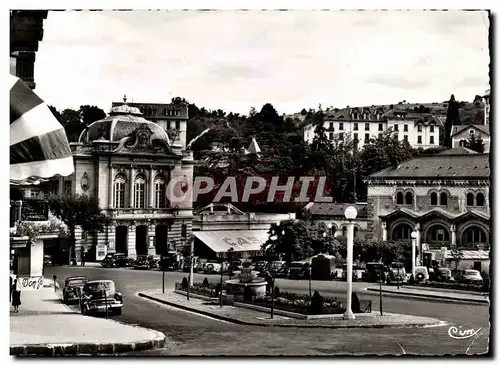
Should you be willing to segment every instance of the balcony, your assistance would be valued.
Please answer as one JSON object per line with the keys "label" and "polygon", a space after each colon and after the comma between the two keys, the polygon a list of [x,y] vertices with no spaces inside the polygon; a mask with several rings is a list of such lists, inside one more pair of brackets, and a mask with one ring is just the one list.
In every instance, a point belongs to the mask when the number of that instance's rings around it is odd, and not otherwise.
{"label": "balcony", "polygon": [[157,219],[172,218],[177,216],[179,209],[177,208],[124,208],[120,209],[106,209],[107,215],[109,217],[112,219],[149,219],[153,218]]}

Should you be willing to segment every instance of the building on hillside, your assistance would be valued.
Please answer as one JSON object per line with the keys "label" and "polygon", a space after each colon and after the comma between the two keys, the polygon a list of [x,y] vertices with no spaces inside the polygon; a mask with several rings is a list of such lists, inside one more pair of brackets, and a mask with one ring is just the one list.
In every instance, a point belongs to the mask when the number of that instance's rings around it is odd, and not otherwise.
{"label": "building on hillside", "polygon": [[491,103],[490,100],[490,89],[486,90],[483,96],[484,108],[484,124],[489,126],[490,116]]}
{"label": "building on hillside", "polygon": [[222,256],[232,247],[235,251],[240,253],[245,257],[257,256],[262,254],[261,249],[262,244],[266,242],[269,237],[269,230],[272,224],[278,224],[284,220],[295,219],[295,213],[285,214],[253,213],[247,213],[240,210],[228,203],[221,204],[212,203],[194,213],[192,226],[194,239],[195,255],[204,258],[214,258]]}
{"label": "building on hillside", "polygon": [[[168,133],[169,137],[173,141],[173,145],[177,147],[186,148],[186,144],[188,113],[188,104],[182,101],[175,101],[169,104],[149,103],[127,103],[131,107],[138,108],[144,118],[157,124]],[[118,107],[124,103],[122,102],[113,102],[111,107]],[[128,101],[127,100],[125,95],[124,102]]]}
{"label": "building on hillside", "polygon": [[367,214],[367,203],[361,203],[350,204],[346,203],[321,203],[311,202],[306,205],[305,209],[311,216],[311,220],[320,227],[320,229],[331,234],[335,237],[347,237],[347,221],[344,214],[345,210],[348,206],[354,206],[358,212],[354,227],[354,238],[359,239],[363,239],[366,235],[371,218]]}
{"label": "building on hillside", "polygon": [[402,163],[396,167],[391,167],[370,175],[367,179],[368,189],[368,215],[372,217],[373,221],[368,228],[372,237],[381,240],[411,241],[411,234],[414,230],[417,235],[416,241],[421,253],[428,252],[436,257],[440,255],[443,247],[450,249],[454,247],[467,251],[488,251],[490,246],[490,167],[488,154],[479,154],[467,149],[460,148],[447,150],[436,155],[421,155],[411,160]]}
{"label": "building on hillside", "polygon": [[[337,138],[342,141],[349,135],[353,140],[357,140],[358,146],[362,147],[372,138],[376,138],[379,134],[390,130],[397,135],[399,140],[406,140],[412,147],[425,149],[439,146],[440,129],[443,125],[440,118],[430,113],[422,113],[413,111],[398,105],[392,108],[388,108],[384,106],[374,107],[363,107],[345,108],[325,116],[324,125],[328,139],[333,140]],[[315,133],[315,127],[311,124],[304,127],[304,140],[309,143],[312,143]]]}
{"label": "building on hillside", "polygon": [[490,132],[489,125],[460,125],[458,126],[453,126],[451,131],[452,147],[455,148],[464,146],[470,137],[481,138],[484,143],[484,147],[485,153],[489,153],[490,149]]}
{"label": "building on hillside", "polygon": [[[187,244],[191,235],[192,207],[191,191],[188,187],[192,184],[194,163],[192,152],[186,151],[183,143],[172,141],[167,133],[159,124],[146,120],[138,108],[122,103],[122,105],[112,107],[108,117],[90,124],[81,134],[77,143],[71,143],[74,159],[75,173],[69,177],[59,179],[57,189],[60,194],[92,194],[98,197],[104,213],[111,218],[111,224],[106,227],[105,231],[94,236],[88,235],[78,230],[76,236],[76,255],[78,261],[81,246],[87,246],[89,260],[100,260],[109,252],[125,253],[132,257],[141,254],[161,253],[165,248],[175,249],[175,245]],[[172,179],[179,182],[173,186],[173,195],[187,197],[182,202],[174,203],[168,200],[167,187]]]}

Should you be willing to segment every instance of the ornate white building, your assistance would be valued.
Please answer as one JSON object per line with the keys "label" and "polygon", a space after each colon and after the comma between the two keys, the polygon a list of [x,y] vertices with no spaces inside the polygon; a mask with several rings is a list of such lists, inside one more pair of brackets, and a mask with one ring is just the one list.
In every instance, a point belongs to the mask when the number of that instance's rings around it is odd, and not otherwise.
{"label": "ornate white building", "polygon": [[402,163],[396,167],[391,167],[368,176],[368,211],[373,220],[370,230],[373,238],[381,240],[411,241],[411,234],[414,230],[417,236],[416,240],[421,252],[440,252],[442,248],[458,247],[466,251],[488,251],[490,244],[490,178],[489,155],[476,153],[470,150],[461,148],[447,150],[435,155],[423,155]]}
{"label": "ornate white building", "polygon": [[[192,199],[190,187],[192,183],[194,163],[192,153],[185,150],[185,130],[175,134],[174,142],[161,126],[144,118],[138,108],[125,104],[112,107],[108,117],[93,123],[80,135],[78,143],[71,143],[74,159],[75,173],[69,177],[60,179],[59,192],[70,194],[92,194],[98,197],[104,213],[111,218],[111,224],[105,228],[105,232],[92,236],[77,231],[76,254],[78,261],[81,246],[85,245],[88,252],[89,260],[95,259],[100,260],[109,252],[125,253],[132,257],[141,254],[161,253],[163,249],[175,249],[176,245],[187,243],[191,235],[192,219]],[[168,199],[167,188],[172,180],[177,182],[171,184],[175,196],[187,196],[183,201],[173,203]]]}
{"label": "ornate white building", "polygon": [[[377,138],[377,135],[391,129],[397,135],[399,140],[407,140],[412,147],[425,149],[439,146],[440,128],[442,124],[441,120],[437,117],[429,113],[417,113],[396,107],[392,108],[380,107],[367,107],[345,108],[331,114],[326,114],[324,122],[324,126],[327,136],[330,140],[334,140],[335,136],[340,140],[344,140],[349,135],[354,140],[358,140],[358,146],[362,147],[372,138]],[[315,127],[312,123],[304,127],[304,140],[309,143],[312,143],[315,133]]]}

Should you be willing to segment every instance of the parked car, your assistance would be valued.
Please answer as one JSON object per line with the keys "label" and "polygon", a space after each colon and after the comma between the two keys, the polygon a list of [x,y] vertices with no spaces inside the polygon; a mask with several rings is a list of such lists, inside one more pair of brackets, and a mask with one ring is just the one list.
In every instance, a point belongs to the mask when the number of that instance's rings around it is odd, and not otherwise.
{"label": "parked car", "polygon": [[464,270],[460,277],[460,281],[466,283],[470,283],[481,284],[483,283],[483,279],[478,270],[474,270],[470,269],[468,270]]}
{"label": "parked car", "polygon": [[275,276],[279,276],[284,275],[285,267],[285,261],[273,261],[269,267],[269,270],[271,274]]}
{"label": "parked car", "polygon": [[222,264],[221,263],[214,260],[208,260],[204,266],[204,271],[206,274],[215,273],[220,273],[222,266]]}
{"label": "parked car", "polygon": [[423,266],[418,266],[416,267],[415,268],[415,283],[428,282],[430,277],[427,267]]}
{"label": "parked car", "polygon": [[[363,278],[363,272],[365,271],[362,267],[355,265],[353,265],[352,271],[353,281],[360,280]],[[347,281],[347,266],[349,265],[344,265],[342,271],[342,279],[343,281]]]}
{"label": "parked car", "polygon": [[453,278],[451,269],[442,267],[438,267],[434,269],[435,280],[437,281],[444,282],[450,282],[455,281],[454,276]]}
{"label": "parked car", "polygon": [[130,266],[131,264],[131,259],[128,258],[125,254],[121,253],[108,253],[105,257],[101,262],[102,267],[123,267]]}
{"label": "parked car", "polygon": [[269,263],[265,261],[258,261],[255,265],[255,270],[260,272],[264,272],[268,271],[269,267]]}
{"label": "parked car", "polygon": [[390,264],[389,269],[389,274],[387,277],[387,284],[391,284],[398,283],[403,284],[408,282],[408,277],[403,263],[399,262],[394,262]]}
{"label": "parked car", "polygon": [[160,258],[158,267],[163,271],[173,271],[177,270],[178,266],[177,257],[176,253],[167,253],[167,254]]}
{"label": "parked car", "polygon": [[106,311],[118,315],[122,315],[123,301],[122,294],[116,290],[115,283],[110,280],[98,280],[87,282],[82,289],[81,304],[80,310],[83,315],[87,315]]}
{"label": "parked car", "polygon": [[146,270],[151,268],[151,261],[148,259],[151,258],[147,255],[138,255],[134,261],[133,266],[134,269],[146,269]]}
{"label": "parked car", "polygon": [[149,259],[150,263],[151,268],[160,268],[161,256],[161,255],[154,254],[156,255],[152,255],[148,256],[148,261]]}
{"label": "parked car", "polygon": [[309,271],[310,264],[308,262],[300,261],[294,261],[296,262],[291,262],[289,266],[288,267],[288,272],[287,277],[290,279],[305,279],[309,278],[310,269]]}
{"label": "parked car", "polygon": [[66,277],[64,286],[62,290],[63,296],[63,302],[68,305],[70,302],[79,300],[81,296],[82,289],[88,281],[88,277],[84,276],[72,276],[72,277]]}
{"label": "parked car", "polygon": [[372,263],[367,263],[366,266],[365,270],[362,274],[362,279],[363,281],[372,282],[377,282],[380,280],[385,283],[388,273],[388,269],[383,263],[377,262],[370,262]]}

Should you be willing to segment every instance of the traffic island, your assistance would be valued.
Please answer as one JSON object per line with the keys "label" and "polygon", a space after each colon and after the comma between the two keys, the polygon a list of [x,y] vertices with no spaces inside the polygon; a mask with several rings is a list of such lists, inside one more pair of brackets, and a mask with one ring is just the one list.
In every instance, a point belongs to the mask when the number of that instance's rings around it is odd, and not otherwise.
{"label": "traffic island", "polygon": [[172,292],[163,293],[153,291],[137,293],[141,297],[184,310],[240,325],[246,325],[272,327],[339,328],[392,328],[423,327],[445,325],[446,323],[438,319],[391,313],[382,313],[376,312],[356,314],[356,320],[344,320],[342,314],[320,315],[301,318],[294,314],[283,311],[275,311],[272,319],[268,308],[254,308],[250,305],[238,305],[239,303],[221,306],[211,298],[198,295],[187,300],[186,295]]}

